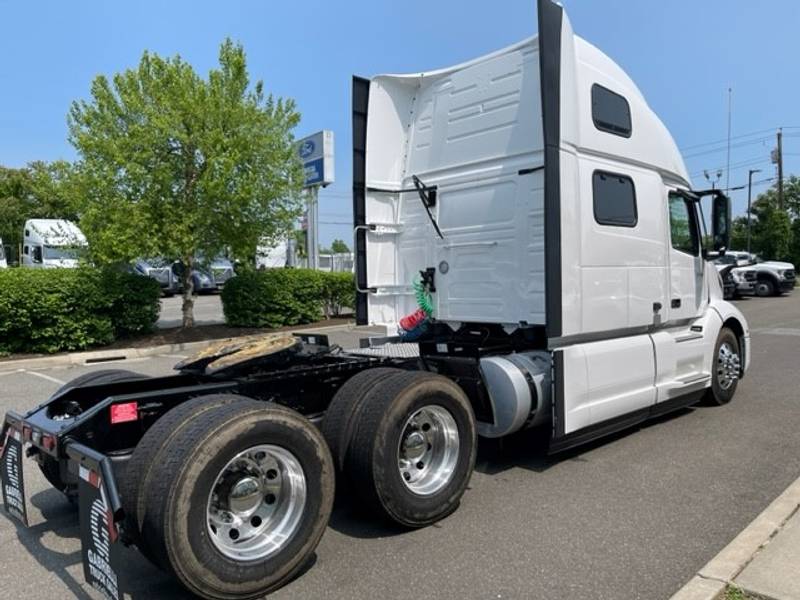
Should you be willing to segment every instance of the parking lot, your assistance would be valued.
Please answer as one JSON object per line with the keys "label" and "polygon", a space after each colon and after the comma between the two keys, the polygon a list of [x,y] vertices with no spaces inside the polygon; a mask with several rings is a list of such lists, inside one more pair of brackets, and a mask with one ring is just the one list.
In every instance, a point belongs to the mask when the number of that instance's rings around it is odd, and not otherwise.
{"label": "parking lot", "polygon": [[[222,307],[221,296],[216,292],[215,294],[199,295],[195,297],[194,312],[195,323],[199,325],[224,324],[224,317]],[[180,327],[182,323],[182,304],[183,300],[180,294],[172,297],[161,299],[161,307],[157,328],[167,328]]]}
{"label": "parking lot", "polygon": [[[787,297],[739,301],[752,329],[753,351],[751,369],[730,406],[692,408],[557,457],[547,457],[544,444],[530,432],[498,444],[482,444],[475,473],[459,511],[435,526],[411,532],[389,528],[352,509],[346,497],[338,498],[331,524],[306,572],[271,597],[278,599],[419,597],[424,598],[538,598],[647,599],[668,598],[800,474],[800,397],[796,372],[800,353],[800,290]],[[97,597],[83,582],[77,512],[59,493],[49,488],[31,460],[25,462],[31,529],[24,530],[4,515],[0,520],[0,545],[3,549],[0,587],[8,598]],[[109,368],[100,366],[0,372],[0,410],[32,408],[67,381],[91,369]],[[129,559],[122,587],[132,590],[132,598],[187,598],[186,593],[133,550],[126,550]],[[166,374],[181,355],[164,355],[112,364],[147,374]]]}

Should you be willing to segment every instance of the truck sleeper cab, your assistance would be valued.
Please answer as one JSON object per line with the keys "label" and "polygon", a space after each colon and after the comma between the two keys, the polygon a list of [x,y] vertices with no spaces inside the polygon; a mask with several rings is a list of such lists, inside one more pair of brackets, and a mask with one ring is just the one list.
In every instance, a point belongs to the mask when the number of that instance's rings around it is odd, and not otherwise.
{"label": "truck sleeper cab", "polygon": [[87,246],[87,241],[84,235],[78,227],[70,221],[61,219],[31,219],[25,222],[23,230],[23,241],[21,261],[21,266],[33,268],[74,268],[78,266],[79,260]]}
{"label": "truck sleeper cab", "polygon": [[[133,545],[199,596],[212,599],[257,598],[281,586],[303,569],[325,530],[333,504],[334,476],[366,510],[408,528],[428,526],[456,511],[474,468],[478,435],[493,439],[536,426],[555,452],[704,398],[719,405],[730,401],[749,362],[749,329],[740,312],[723,300],[719,277],[706,260],[725,250],[729,233],[729,201],[718,192],[693,191],[673,140],[627,76],[606,55],[574,35],[561,7],[549,0],[539,0],[540,35],[471,62],[436,72],[353,79],[353,183],[358,322],[388,326],[394,335],[370,340],[366,347],[344,351],[317,335],[277,335],[222,341],[176,365],[177,375],[155,378],[117,369],[90,373],[67,384],[42,405],[24,415],[5,415],[0,466],[6,510],[24,523],[27,517],[21,456],[25,445],[53,486],[78,499],[85,578],[109,597],[120,598],[125,586],[119,544]],[[712,195],[711,248],[703,247],[702,197]]]}
{"label": "truck sleeper cab", "polygon": [[[736,308],[723,300],[717,272],[705,259],[716,249],[702,247],[701,195],[691,191],[688,173],[672,137],[627,75],[605,54],[574,34],[560,7],[542,2],[540,35],[474,61],[437,71],[354,80],[354,175],[359,323],[393,326],[418,307],[413,284],[423,275],[431,293],[431,326],[440,336],[478,329],[497,332],[517,354],[520,348],[549,355],[533,373],[552,374],[552,389],[545,388],[541,408],[552,411],[552,448],[559,448],[695,399],[713,384],[719,355],[715,348],[723,328],[734,333],[741,377],[749,358],[747,321]],[[491,410],[481,428],[488,432],[498,413],[517,413],[515,395],[493,390],[488,382]],[[727,200],[714,194],[714,233],[720,247],[727,246]],[[495,368],[496,358],[480,358],[482,375]],[[418,193],[420,181],[434,195]]]}

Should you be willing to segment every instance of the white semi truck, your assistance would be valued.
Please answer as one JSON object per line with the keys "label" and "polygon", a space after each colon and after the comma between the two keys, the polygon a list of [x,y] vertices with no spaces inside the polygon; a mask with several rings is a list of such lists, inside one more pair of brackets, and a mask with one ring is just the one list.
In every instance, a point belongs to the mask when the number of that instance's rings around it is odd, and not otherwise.
{"label": "white semi truck", "polygon": [[81,256],[88,245],[84,235],[77,225],[70,221],[62,219],[30,219],[25,222],[23,230],[23,239],[21,259],[21,266],[35,268],[77,268]]}
{"label": "white semi truck", "polygon": [[[352,498],[374,513],[409,528],[428,526],[455,511],[473,472],[478,436],[496,438],[529,428],[556,452],[705,399],[714,405],[730,402],[750,360],[749,325],[735,307],[723,300],[718,273],[706,260],[726,250],[729,234],[729,200],[718,191],[694,191],[674,141],[628,76],[604,53],[574,35],[560,5],[539,0],[539,35],[474,61],[438,71],[353,79],[354,201],[358,322],[385,324],[397,334],[348,352],[328,345],[325,336],[272,336],[220,343],[176,365],[177,375],[156,378],[119,370],[93,372],[72,381],[34,411],[6,414],[1,472],[6,510],[25,523],[27,516],[21,459],[25,445],[53,486],[79,499],[85,577],[110,598],[123,594],[119,543],[134,545],[196,595],[213,599],[256,598],[281,586],[303,570],[326,528],[336,484],[348,483]],[[700,202],[711,195],[713,247],[705,247]]]}

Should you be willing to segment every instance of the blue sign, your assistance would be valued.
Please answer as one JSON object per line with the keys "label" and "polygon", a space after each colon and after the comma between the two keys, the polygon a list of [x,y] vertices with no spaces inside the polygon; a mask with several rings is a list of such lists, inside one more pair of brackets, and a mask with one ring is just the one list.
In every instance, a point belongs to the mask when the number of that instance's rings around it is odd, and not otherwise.
{"label": "blue sign", "polygon": [[304,167],[305,185],[307,186],[324,183],[324,158],[317,158],[319,159],[304,163]]}
{"label": "blue sign", "polygon": [[297,152],[304,169],[304,187],[317,186],[325,186],[334,182],[333,145],[333,133],[329,131],[322,131],[297,141]]}

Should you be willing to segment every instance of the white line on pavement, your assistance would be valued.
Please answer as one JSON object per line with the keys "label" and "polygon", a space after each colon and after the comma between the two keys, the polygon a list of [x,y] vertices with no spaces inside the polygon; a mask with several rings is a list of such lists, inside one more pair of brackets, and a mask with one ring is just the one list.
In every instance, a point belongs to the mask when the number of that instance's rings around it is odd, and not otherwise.
{"label": "white line on pavement", "polygon": [[25,369],[15,369],[17,370],[13,370],[2,372],[0,372],[0,377],[16,374],[23,373],[25,372]]}
{"label": "white line on pavement", "polygon": [[166,353],[157,355],[158,356],[168,358],[173,358],[184,359],[188,357],[188,355],[176,354],[169,354]]}
{"label": "white line on pavement", "polygon": [[65,381],[56,378],[45,374],[34,371],[24,370],[27,374],[35,376],[50,381],[59,385],[62,385],[66,383]]}

